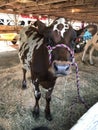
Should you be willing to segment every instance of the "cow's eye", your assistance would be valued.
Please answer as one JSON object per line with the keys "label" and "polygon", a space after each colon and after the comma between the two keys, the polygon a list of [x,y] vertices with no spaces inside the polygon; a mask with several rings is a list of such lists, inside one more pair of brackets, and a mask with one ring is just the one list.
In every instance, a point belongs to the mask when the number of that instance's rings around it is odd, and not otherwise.
{"label": "cow's eye", "polygon": [[46,38],[45,41],[47,45],[48,46],[52,46],[50,47],[54,46],[54,43],[52,39],[48,38]]}
{"label": "cow's eye", "polygon": [[66,29],[68,26],[69,25],[65,25]]}
{"label": "cow's eye", "polygon": [[51,41],[49,38],[45,38],[45,41],[49,44]]}

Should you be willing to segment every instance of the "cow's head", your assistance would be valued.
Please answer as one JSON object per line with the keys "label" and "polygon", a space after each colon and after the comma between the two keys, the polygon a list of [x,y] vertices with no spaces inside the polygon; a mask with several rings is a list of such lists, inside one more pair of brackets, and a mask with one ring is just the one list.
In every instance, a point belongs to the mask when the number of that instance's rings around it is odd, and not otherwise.
{"label": "cow's head", "polygon": [[49,54],[49,58],[50,66],[49,71],[50,71],[56,76],[64,76],[70,73],[71,71],[72,56],[73,55],[69,53],[72,53],[70,47],[66,46],[66,43],[63,41],[68,38],[66,37],[71,34],[68,33],[70,33],[70,29],[72,29],[72,28],[65,19],[66,18],[59,18],[55,20],[50,26],[46,27],[45,24],[40,21],[37,21],[35,24],[38,28],[39,33],[44,36],[44,42],[48,50]]}
{"label": "cow's head", "polygon": [[73,36],[72,35],[70,36],[71,37],[67,36],[73,33],[72,30],[72,28],[65,18],[59,18],[55,20],[54,21],[50,26],[46,27],[45,24],[40,21],[34,22],[36,23],[34,23],[36,27],[37,25],[40,34],[44,35],[44,39],[46,43],[50,45],[51,43],[51,46],[54,46],[54,44],[59,44],[57,43],[66,42],[64,43],[69,44],[67,42],[67,38],[69,40],[70,37],[70,39],[71,41]]}

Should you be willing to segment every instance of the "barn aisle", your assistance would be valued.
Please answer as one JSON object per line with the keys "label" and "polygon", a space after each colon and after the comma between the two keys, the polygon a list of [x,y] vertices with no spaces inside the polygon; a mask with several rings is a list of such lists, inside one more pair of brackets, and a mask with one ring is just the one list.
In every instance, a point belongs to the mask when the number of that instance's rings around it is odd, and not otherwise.
{"label": "barn aisle", "polygon": [[[77,99],[77,91],[75,73],[75,69],[73,69],[73,73],[67,77],[59,78],[57,80],[52,96],[51,108],[53,117],[53,121],[49,122],[44,117],[44,108],[45,104],[44,95],[45,93],[43,89],[41,88],[42,93],[42,97],[40,101],[40,107],[41,111],[40,113],[40,117],[38,120],[34,120],[33,115],[32,117],[32,112],[34,104],[33,88],[30,81],[30,75],[28,72],[27,76],[28,82],[27,80],[28,85],[28,89],[24,90],[21,89],[21,85],[22,75],[21,66],[19,62],[17,51],[18,50],[12,50],[14,51],[0,52],[0,130],[31,130],[33,127],[42,125],[47,126],[53,130],[69,130],[77,121],[87,110],[82,103],[80,103]],[[79,68],[80,86],[80,92],[81,94],[84,98],[87,104],[89,104],[89,107],[96,103],[98,100],[98,56],[94,57],[94,59],[95,65],[93,66],[89,65],[89,63],[83,64],[81,60],[82,53],[79,54],[75,56],[78,63]]]}
{"label": "barn aisle", "polygon": [[9,41],[0,41],[0,52],[4,52],[7,51],[7,52],[11,51],[15,51],[17,49],[16,46],[18,45],[14,45]]}

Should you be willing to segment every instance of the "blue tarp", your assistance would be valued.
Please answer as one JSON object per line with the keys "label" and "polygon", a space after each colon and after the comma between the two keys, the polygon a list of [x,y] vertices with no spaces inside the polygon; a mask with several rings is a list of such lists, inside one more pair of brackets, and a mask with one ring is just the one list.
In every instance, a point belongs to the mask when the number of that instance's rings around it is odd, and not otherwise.
{"label": "blue tarp", "polygon": [[88,40],[92,38],[92,34],[88,31],[86,31],[83,36],[83,40]]}

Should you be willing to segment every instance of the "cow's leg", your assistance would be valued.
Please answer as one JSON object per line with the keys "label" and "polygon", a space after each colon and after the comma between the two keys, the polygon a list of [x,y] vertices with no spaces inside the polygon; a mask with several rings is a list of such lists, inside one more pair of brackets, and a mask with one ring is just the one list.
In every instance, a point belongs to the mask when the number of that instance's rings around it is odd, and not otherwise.
{"label": "cow's leg", "polygon": [[84,48],[82,59],[83,63],[85,60],[85,56],[87,51],[89,47],[92,43],[91,44],[91,39],[88,41],[87,42]]}
{"label": "cow's leg", "polygon": [[26,71],[27,73],[26,69],[23,68],[22,71],[23,69],[23,78],[22,85],[22,89],[23,89],[27,88],[26,79]]}
{"label": "cow's leg", "polygon": [[41,97],[41,93],[39,87],[39,81],[36,79],[37,80],[33,81],[34,87],[34,92],[35,100],[35,104],[34,108],[33,113],[34,118],[38,118],[39,116],[39,100]]}
{"label": "cow's leg", "polygon": [[45,118],[50,121],[52,120],[52,118],[50,108],[51,95],[51,94],[53,90],[53,88],[52,88],[48,89],[48,91],[46,93],[46,101],[45,114]]}
{"label": "cow's leg", "polygon": [[94,50],[94,46],[93,45],[90,51],[89,56],[90,64],[93,65],[93,61],[92,56]]}

